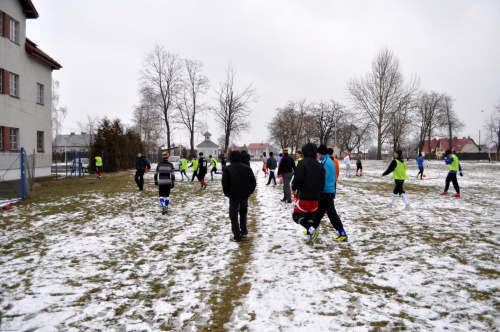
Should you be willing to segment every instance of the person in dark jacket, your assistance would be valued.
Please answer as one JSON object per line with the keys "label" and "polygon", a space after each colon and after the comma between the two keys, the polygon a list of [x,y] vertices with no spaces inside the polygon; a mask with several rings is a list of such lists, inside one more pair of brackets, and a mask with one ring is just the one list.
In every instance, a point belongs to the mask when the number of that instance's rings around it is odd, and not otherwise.
{"label": "person in dark jacket", "polygon": [[204,179],[207,172],[207,167],[208,163],[206,159],[203,156],[203,152],[200,152],[199,155],[198,163],[198,167],[197,171],[198,173],[197,177],[201,184],[201,189],[206,189],[207,185]]}
{"label": "person in dark jacket", "polygon": [[317,160],[317,146],[312,143],[307,143],[302,148],[303,158],[297,166],[292,183],[292,190],[297,194],[297,198],[292,216],[294,221],[304,227],[309,235],[316,231],[312,226],[314,217],[317,210],[320,197],[325,181],[325,170]]}
{"label": "person in dark jacket", "polygon": [[312,246],[319,235],[319,226],[323,217],[326,212],[332,225],[338,232],[339,236],[332,239],[338,242],[348,242],[348,237],[341,220],[337,213],[334,203],[336,188],[335,184],[336,174],[335,165],[329,156],[327,147],[323,144],[318,147],[318,152],[317,154],[322,166],[325,170],[325,183],[321,194],[317,212],[314,218],[313,225],[315,230],[312,234],[309,230],[311,236],[306,243]]}
{"label": "person in dark jacket", "polygon": [[162,161],[157,165],[156,170],[154,174],[154,179],[155,183],[159,188],[159,198],[162,209],[162,215],[168,213],[169,204],[170,200],[169,196],[170,194],[170,190],[174,188],[175,180],[175,172],[173,164],[168,161],[169,157],[169,153],[166,151],[162,151]]}
{"label": "person in dark jacket", "polygon": [[393,191],[393,197],[390,203],[392,207],[396,199],[400,194],[405,204],[406,209],[410,209],[410,205],[404,191],[403,186],[404,182],[407,178],[407,172],[406,165],[402,156],[402,150],[396,150],[394,153],[394,158],[390,164],[387,169],[382,175],[383,176],[393,173],[393,178],[395,181],[395,187]]}
{"label": "person in dark jacket", "polygon": [[144,181],[143,177],[146,170],[151,168],[151,166],[149,162],[146,157],[139,152],[137,154],[136,166],[135,181],[138,187],[139,192],[143,191]]}
{"label": "person in dark jacket", "polygon": [[[244,165],[250,166],[250,156],[246,150],[242,150],[244,151],[241,151],[240,156],[241,163],[246,164]],[[232,163],[232,160],[231,161]]]}
{"label": "person in dark jacket", "polygon": [[[222,177],[222,186],[225,197],[229,197],[229,214],[233,236],[234,237],[230,240],[234,242],[239,242],[248,234],[247,225],[248,197],[254,192],[256,185],[256,179],[250,167],[241,162],[241,153],[238,151],[232,151],[230,155],[231,164],[225,168]],[[240,219],[238,223],[238,212]]]}
{"label": "person in dark jacket", "polygon": [[288,155],[288,148],[283,148],[283,156],[280,162],[278,169],[278,175],[282,175],[283,179],[283,191],[284,195],[282,200],[282,202],[291,203],[292,201],[291,193],[290,184],[295,168],[295,163],[293,159]]}
{"label": "person in dark jacket", "polygon": [[277,162],[274,156],[273,152],[269,152],[269,157],[267,160],[267,167],[269,171],[269,177],[268,181],[266,185],[270,185],[272,179],[274,182],[274,186],[276,186],[276,180],[275,173],[277,166]]}
{"label": "person in dark jacket", "polygon": [[224,153],[222,153],[221,158],[221,165],[222,171],[223,173],[225,166],[226,168],[226,154]]}

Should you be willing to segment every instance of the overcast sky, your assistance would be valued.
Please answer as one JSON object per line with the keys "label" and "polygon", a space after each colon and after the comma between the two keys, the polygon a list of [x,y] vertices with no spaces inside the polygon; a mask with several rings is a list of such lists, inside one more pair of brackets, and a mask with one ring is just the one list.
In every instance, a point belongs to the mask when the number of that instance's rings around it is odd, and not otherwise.
{"label": "overcast sky", "polygon": [[[62,132],[78,131],[77,122],[86,120],[84,115],[118,117],[130,125],[134,105],[138,104],[138,76],[144,56],[158,44],[184,58],[203,61],[205,73],[214,88],[218,87],[230,62],[236,70],[236,85],[241,89],[253,83],[259,97],[251,122],[253,128],[236,143],[266,142],[268,138],[266,125],[274,115],[274,110],[290,101],[305,98],[309,101],[334,99],[347,105],[346,82],[353,77],[363,76],[370,71],[372,60],[381,49],[388,47],[399,59],[404,77],[419,76],[423,90],[450,94],[455,100],[455,110],[467,125],[462,135],[469,135],[477,141],[484,120],[500,100],[500,0],[348,1],[316,0],[245,1],[88,0],[32,0],[40,17],[34,20],[28,20],[27,37],[62,65],[63,69],[53,72],[53,78],[60,83],[60,105],[69,107]],[[206,118],[215,143],[221,131],[208,114]],[[173,141],[188,144],[187,134],[176,132]],[[206,100],[215,97],[212,90]]]}

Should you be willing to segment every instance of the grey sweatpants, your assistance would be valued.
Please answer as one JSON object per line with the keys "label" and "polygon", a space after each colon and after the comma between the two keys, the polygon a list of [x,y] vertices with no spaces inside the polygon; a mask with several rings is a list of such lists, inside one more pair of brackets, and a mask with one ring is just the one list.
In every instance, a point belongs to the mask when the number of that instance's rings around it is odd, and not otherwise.
{"label": "grey sweatpants", "polygon": [[283,186],[284,198],[286,202],[291,202],[291,189],[290,185],[292,177],[292,173],[283,173]]}

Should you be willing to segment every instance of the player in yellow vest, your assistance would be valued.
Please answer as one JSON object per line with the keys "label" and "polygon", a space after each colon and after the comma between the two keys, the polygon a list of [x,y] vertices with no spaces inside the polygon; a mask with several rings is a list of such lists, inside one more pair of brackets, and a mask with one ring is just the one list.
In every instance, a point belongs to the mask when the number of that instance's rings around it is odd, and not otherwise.
{"label": "player in yellow vest", "polygon": [[393,197],[390,204],[392,207],[398,195],[401,195],[407,209],[411,208],[403,188],[404,181],[407,179],[406,165],[402,157],[402,150],[396,150],[394,153],[394,158],[387,169],[382,175],[383,176],[393,173],[393,178],[395,182],[395,187],[393,193]]}
{"label": "player in yellow vest", "polygon": [[97,177],[97,179],[103,179],[101,178],[102,166],[103,166],[102,162],[102,158],[99,156],[95,156],[95,162]]}
{"label": "player in yellow vest", "polygon": [[457,179],[457,173],[460,173],[460,176],[463,176],[462,170],[457,156],[453,154],[451,150],[446,150],[445,155],[445,162],[449,167],[449,172],[446,179],[444,192],[440,195],[446,195],[451,181],[456,192],[456,194],[452,196],[460,199],[460,190]]}
{"label": "player in yellow vest", "polygon": [[186,173],[186,169],[188,168],[188,164],[187,159],[183,156],[182,155],[180,160],[181,164],[181,169],[180,173],[182,178],[181,181],[181,182],[184,181],[184,177],[185,175],[187,180],[189,183],[189,178]]}

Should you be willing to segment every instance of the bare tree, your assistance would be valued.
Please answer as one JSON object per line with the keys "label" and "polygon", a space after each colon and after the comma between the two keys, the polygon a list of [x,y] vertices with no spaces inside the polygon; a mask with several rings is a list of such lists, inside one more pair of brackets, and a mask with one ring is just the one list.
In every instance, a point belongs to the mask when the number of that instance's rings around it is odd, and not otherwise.
{"label": "bare tree", "polygon": [[163,138],[163,129],[162,112],[157,102],[158,101],[158,97],[150,86],[142,86],[139,91],[140,99],[139,105],[134,108],[133,117],[133,121],[135,124],[134,128],[141,138],[147,153],[155,153],[162,144]]}
{"label": "bare tree", "polygon": [[360,147],[370,140],[371,140],[370,131],[372,123],[364,117],[364,113],[346,109],[344,111],[345,116],[341,117],[337,130],[338,132],[338,144],[340,147],[341,151],[347,150],[349,152],[353,151],[357,149],[359,151]]}
{"label": "bare tree", "polygon": [[157,99],[156,102],[158,106],[162,111],[163,119],[165,123],[168,149],[170,152],[171,144],[171,137],[174,125],[176,121],[177,113],[176,101],[181,87],[182,79],[182,64],[178,55],[166,51],[163,46],[155,45],[155,47],[145,58],[143,62],[141,74],[141,84],[152,89]]}
{"label": "bare tree", "polygon": [[314,118],[317,129],[317,136],[320,144],[327,144],[330,139],[335,137],[335,132],[338,125],[339,121],[344,114],[345,106],[333,100],[329,102],[320,101],[320,102],[312,108],[312,114]]}
{"label": "bare tree", "polygon": [[64,120],[67,115],[67,107],[63,106],[59,107],[59,93],[58,91],[59,87],[59,83],[57,80],[53,80],[52,83],[52,130],[53,140],[59,135],[61,127]]}
{"label": "bare tree", "polygon": [[389,135],[393,147],[393,151],[400,149],[402,145],[405,141],[405,137],[407,133],[410,129],[411,123],[410,119],[411,115],[412,106],[409,99],[408,103],[402,104],[399,110],[395,112],[391,120],[391,124],[389,128]]}
{"label": "bare tree", "polygon": [[443,94],[441,106],[440,119],[441,124],[445,129],[448,136],[449,142],[449,147],[452,147],[452,139],[454,134],[456,135],[465,127],[465,123],[461,121],[456,113],[453,108],[453,98],[447,94]]}
{"label": "bare tree", "polygon": [[217,97],[217,106],[212,108],[214,115],[222,130],[225,137],[225,141],[223,151],[228,152],[229,143],[232,137],[238,137],[241,133],[249,131],[250,127],[249,117],[253,110],[252,105],[257,102],[257,98],[256,91],[251,84],[240,92],[236,89],[234,80],[235,78],[235,72],[232,66],[228,65],[225,81],[220,83],[220,90],[216,91]]}
{"label": "bare tree", "polygon": [[428,138],[429,159],[430,158],[431,146],[431,139],[435,130],[441,126],[440,118],[441,116],[440,112],[444,94],[440,94],[436,92],[432,92],[428,93],[424,92],[419,97],[416,103],[416,113],[419,120],[419,140],[418,149],[420,153],[423,150],[425,139]]}
{"label": "bare tree", "polygon": [[[493,106],[494,108],[492,112],[490,113],[489,117],[485,122],[483,127],[486,131],[487,141],[494,144],[497,149],[497,159],[500,151],[500,101],[498,104]],[[488,144],[488,152],[491,148]]]}
{"label": "bare tree", "polygon": [[190,139],[190,154],[193,155],[195,150],[194,143],[194,138],[196,130],[200,130],[199,122],[196,117],[199,113],[204,111],[206,106],[201,103],[200,98],[207,93],[209,86],[209,81],[202,71],[202,62],[185,59],[184,64],[185,75],[182,84],[182,89],[177,104],[180,115],[180,121],[185,127],[188,130]]}
{"label": "bare tree", "polygon": [[347,85],[348,92],[356,108],[364,111],[375,126],[377,133],[377,159],[381,159],[381,149],[393,123],[392,119],[401,108],[408,104],[414,94],[418,90],[419,84],[418,79],[412,79],[407,85],[399,68],[399,59],[388,49],[384,49],[377,55],[372,63],[372,72],[367,74],[366,78],[354,79],[350,80]]}
{"label": "bare tree", "polygon": [[96,135],[100,119],[97,115],[94,117],[87,113],[85,114],[86,118],[83,122],[78,121],[77,123],[78,129],[82,132],[82,136],[85,144],[89,151],[94,144],[95,140],[95,135]]}
{"label": "bare tree", "polygon": [[295,117],[295,111],[293,105],[288,105],[283,108],[276,109],[276,114],[271,121],[267,126],[269,134],[271,141],[277,145],[281,148],[288,147],[292,145],[293,137],[292,138],[294,128],[292,128],[290,120]]}

